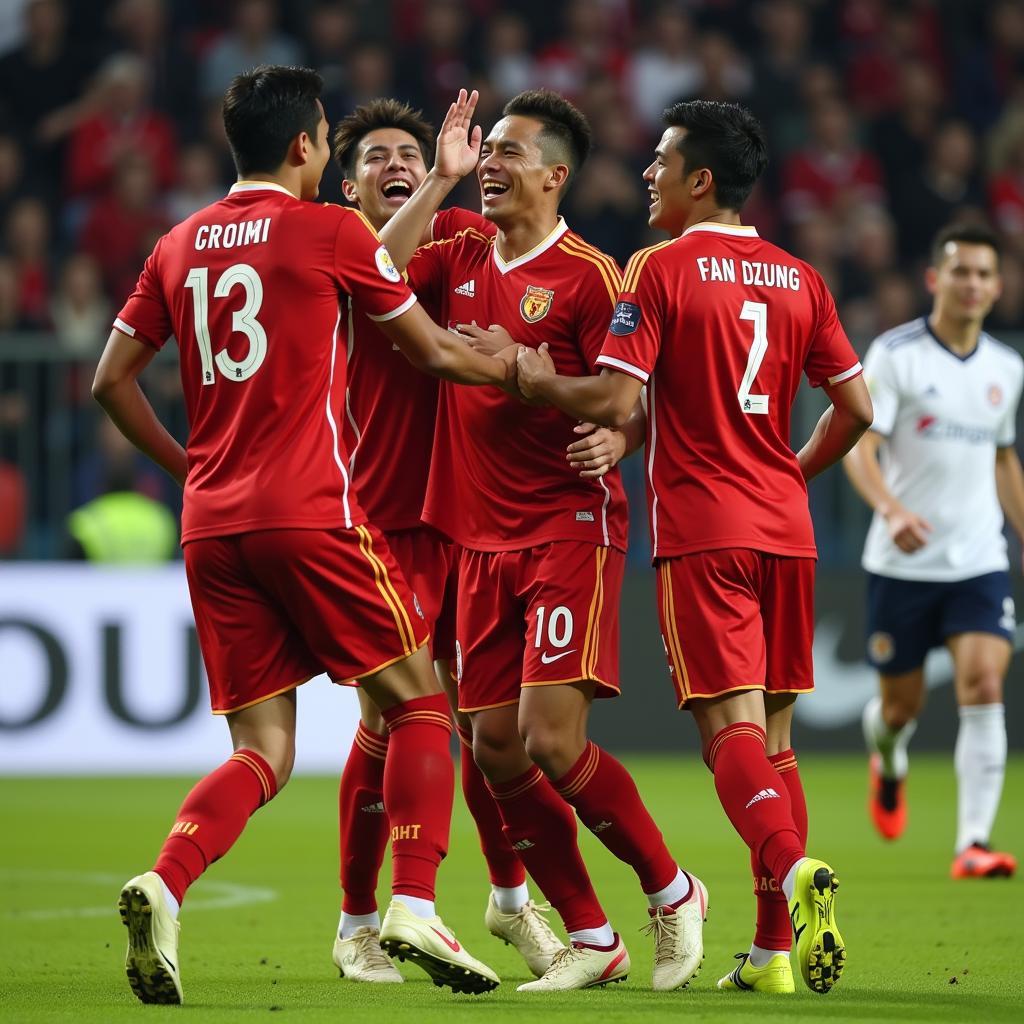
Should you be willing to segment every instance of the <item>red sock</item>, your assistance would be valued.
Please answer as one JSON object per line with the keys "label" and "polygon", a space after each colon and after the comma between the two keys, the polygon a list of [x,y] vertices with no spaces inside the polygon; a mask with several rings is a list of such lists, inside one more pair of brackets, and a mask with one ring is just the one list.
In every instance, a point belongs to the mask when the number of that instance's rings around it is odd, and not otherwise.
{"label": "red sock", "polygon": [[446,696],[440,693],[407,701],[382,713],[390,734],[384,774],[384,800],[391,828],[393,873],[392,892],[434,900],[437,869],[447,850],[453,801],[454,772],[450,748],[451,720]]}
{"label": "red sock", "polygon": [[739,722],[726,727],[713,738],[708,748],[706,760],[714,774],[716,789],[723,807],[737,832],[779,883],[804,853],[803,843],[794,822],[788,789],[777,771],[768,759],[765,750],[765,731],[753,722]]}
{"label": "red sock", "polygon": [[570,932],[600,927],[607,922],[607,917],[596,897],[576,842],[576,819],[566,802],[559,796],[538,767],[534,766],[521,776],[506,782],[488,784],[502,816],[506,835],[545,897],[562,917],[566,930]]}
{"label": "red sock", "polygon": [[[757,908],[754,943],[764,949],[787,950],[791,948],[792,933],[788,910],[788,903],[780,886],[756,854],[751,853],[751,859]],[[794,821],[802,841],[806,846],[807,826],[806,805],[795,756],[791,748],[767,758],[781,777],[789,793]]]}
{"label": "red sock", "polygon": [[251,815],[276,795],[277,785],[273,771],[260,755],[248,749],[239,749],[218,768],[199,781],[192,789],[179,809],[177,818],[153,868],[161,877],[180,905],[191,884],[215,861],[224,855],[239,837]]}
{"label": "red sock", "polygon": [[488,868],[490,881],[493,885],[506,888],[514,888],[526,882],[526,872],[522,862],[505,834],[500,813],[483,775],[472,756],[472,732],[465,732],[456,726],[460,741],[461,779],[464,798],[476,825],[480,843]]}
{"label": "red sock", "polygon": [[657,892],[670,884],[678,872],[678,865],[666,846],[662,835],[643,803],[633,780],[623,765],[592,742],[588,742],[581,756],[569,771],[554,783],[554,787],[563,798],[575,808],[583,824],[618,858],[634,868],[645,894]]}
{"label": "red sock", "polygon": [[343,892],[342,911],[348,914],[365,915],[377,911],[376,887],[390,829],[383,799],[385,763],[388,747],[388,737],[377,735],[360,722],[340,780],[339,798],[340,877]]}

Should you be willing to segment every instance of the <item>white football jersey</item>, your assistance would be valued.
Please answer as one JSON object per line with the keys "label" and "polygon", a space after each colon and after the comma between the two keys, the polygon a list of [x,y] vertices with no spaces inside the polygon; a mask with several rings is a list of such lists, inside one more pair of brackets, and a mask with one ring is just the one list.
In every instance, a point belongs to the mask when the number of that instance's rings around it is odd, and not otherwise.
{"label": "white football jersey", "polygon": [[983,332],[973,353],[962,358],[945,346],[931,330],[925,317],[888,331],[873,342],[864,361],[864,373],[874,406],[873,430],[886,437],[879,451],[886,487],[903,506],[924,518],[933,528],[926,546],[911,554],[903,553],[889,537],[885,520],[876,512],[868,533],[861,565],[871,573],[897,578],[926,581],[953,581],[1008,569],[1002,511],[997,496],[994,467],[996,448],[1014,445],[1016,413],[1024,377],[1024,359],[1015,351]]}

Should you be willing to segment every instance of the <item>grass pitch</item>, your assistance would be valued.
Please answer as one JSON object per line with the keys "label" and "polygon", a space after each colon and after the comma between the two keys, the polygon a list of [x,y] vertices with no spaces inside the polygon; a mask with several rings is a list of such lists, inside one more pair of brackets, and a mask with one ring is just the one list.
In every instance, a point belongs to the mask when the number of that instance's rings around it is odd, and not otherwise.
{"label": "grass pitch", "polygon": [[[910,785],[910,827],[902,841],[888,846],[874,836],[864,811],[865,769],[862,757],[802,757],[811,815],[811,851],[832,861],[841,881],[836,911],[850,954],[841,984],[825,998],[800,988],[792,998],[717,992],[714,982],[733,966],[732,954],[749,947],[754,914],[746,852],[717,804],[709,775],[693,758],[629,758],[639,786],[682,863],[700,875],[711,891],[704,969],[688,991],[656,995],[650,991],[651,940],[636,933],[648,919],[634,876],[587,833],[582,842],[599,894],[630,949],[633,966],[629,982],[603,990],[537,997],[514,991],[528,973],[513,951],[488,935],[482,924],[488,882],[470,820],[457,797],[450,855],[441,869],[438,908],[466,945],[500,972],[504,985],[485,997],[458,996],[433,987],[421,972],[406,964],[407,985],[372,987],[339,980],[329,958],[337,916],[336,780],[300,777],[253,820],[239,844],[190,891],[182,917],[181,957],[185,1007],[142,1007],[131,994],[123,973],[125,935],[114,908],[121,882],[149,866],[191,779],[4,779],[0,803],[0,1017],[10,1022],[180,1020],[194,1023],[267,1019],[302,1022],[350,1020],[408,1024],[477,1022],[617,1022],[794,1020],[821,1016],[844,1021],[1024,1020],[1021,938],[1024,933],[1024,880],[952,883],[948,878],[955,814],[953,759],[914,757]],[[1003,847],[1024,854],[1024,757],[1011,760],[996,838]]]}

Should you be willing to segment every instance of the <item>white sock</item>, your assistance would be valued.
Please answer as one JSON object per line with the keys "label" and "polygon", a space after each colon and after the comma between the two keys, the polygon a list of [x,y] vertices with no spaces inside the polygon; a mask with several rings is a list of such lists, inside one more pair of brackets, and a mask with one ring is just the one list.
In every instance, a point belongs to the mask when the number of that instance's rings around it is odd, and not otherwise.
{"label": "white sock", "polygon": [[902,779],[906,777],[909,769],[908,747],[917,725],[916,720],[911,720],[898,730],[890,730],[884,721],[882,714],[882,700],[880,696],[875,696],[866,704],[862,718],[862,722],[865,738],[869,751],[878,753],[881,757],[883,777],[891,779]]}
{"label": "white sock", "polygon": [[674,879],[663,889],[653,893],[646,894],[651,908],[662,906],[672,906],[685,900],[689,897],[692,887],[689,876],[677,867],[677,873]]}
{"label": "white sock", "polygon": [[161,876],[157,875],[160,879],[166,904],[173,917],[177,919],[180,909],[180,905],[177,900],[171,892]]}
{"label": "white sock", "polygon": [[973,843],[988,843],[1000,800],[1007,757],[1007,738],[1003,703],[965,706],[959,708],[960,721],[954,759],[958,783],[958,820],[956,850],[957,855]]}
{"label": "white sock", "polygon": [[494,901],[499,911],[508,914],[518,913],[529,900],[529,891],[525,882],[517,886],[511,887],[491,886]]}
{"label": "white sock", "polygon": [[778,955],[783,955],[788,959],[790,955],[790,950],[781,950],[767,949],[752,943],[750,948],[749,961],[752,966],[759,967],[763,967],[774,957]]}
{"label": "white sock", "polygon": [[610,924],[606,921],[603,925],[597,928],[584,929],[567,933],[571,942],[577,942],[596,946],[607,947],[612,945],[615,941],[615,936]]}
{"label": "white sock", "polygon": [[402,894],[394,893],[394,899],[405,905],[412,913],[421,918],[431,918],[436,916],[434,901]]}
{"label": "white sock", "polygon": [[781,884],[782,888],[787,900],[792,900],[795,886],[795,880],[797,869],[808,859],[804,857],[797,860],[784,879]]}
{"label": "white sock", "polygon": [[338,933],[340,938],[345,939],[351,938],[358,929],[366,927],[379,931],[381,924],[378,911],[362,915],[347,914],[342,912],[340,920]]}

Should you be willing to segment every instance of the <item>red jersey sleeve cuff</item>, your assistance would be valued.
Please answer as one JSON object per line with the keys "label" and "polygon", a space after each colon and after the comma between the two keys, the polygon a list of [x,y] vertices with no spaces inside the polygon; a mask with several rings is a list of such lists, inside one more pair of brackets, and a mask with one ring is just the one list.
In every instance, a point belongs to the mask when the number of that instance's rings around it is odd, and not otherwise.
{"label": "red jersey sleeve cuff", "polygon": [[859,361],[855,365],[844,371],[827,379],[827,383],[832,386],[845,382],[854,378],[863,372],[863,367]]}
{"label": "red jersey sleeve cuff", "polygon": [[134,327],[119,317],[116,317],[113,323],[113,327],[120,332],[152,348],[159,349],[160,345],[151,339],[139,334],[135,327]]}
{"label": "red jersey sleeve cuff", "polygon": [[637,379],[646,384],[649,380],[650,374],[646,371],[626,361],[608,355],[602,354],[596,359],[596,365],[603,366],[625,373]]}
{"label": "red jersey sleeve cuff", "polygon": [[416,294],[410,293],[409,297],[398,307],[387,313],[379,315],[367,314],[372,321],[379,322],[385,322],[393,319],[405,313],[417,302]]}

